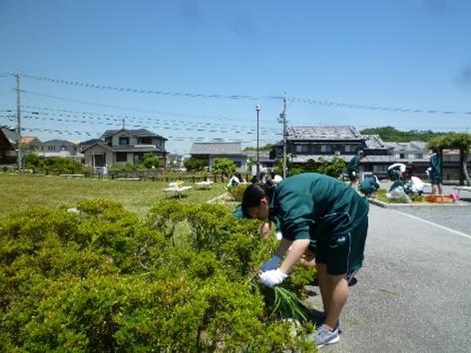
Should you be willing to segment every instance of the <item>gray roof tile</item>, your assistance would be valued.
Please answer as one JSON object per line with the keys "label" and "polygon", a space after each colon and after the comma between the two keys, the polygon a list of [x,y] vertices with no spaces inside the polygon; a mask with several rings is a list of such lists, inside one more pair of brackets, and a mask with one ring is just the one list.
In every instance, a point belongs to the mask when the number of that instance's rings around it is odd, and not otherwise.
{"label": "gray roof tile", "polygon": [[[101,137],[101,139],[105,139],[106,138],[114,135],[118,133],[118,132],[125,131],[137,137],[163,137],[150,131],[146,129],[120,129],[116,130],[106,130]],[[167,139],[164,138],[166,141]]]}
{"label": "gray roof tile", "polygon": [[193,143],[191,149],[191,154],[194,155],[243,155],[241,147],[241,143]]}
{"label": "gray roof tile", "polygon": [[289,126],[287,129],[287,138],[290,140],[336,140],[361,141],[364,137],[352,126]]}

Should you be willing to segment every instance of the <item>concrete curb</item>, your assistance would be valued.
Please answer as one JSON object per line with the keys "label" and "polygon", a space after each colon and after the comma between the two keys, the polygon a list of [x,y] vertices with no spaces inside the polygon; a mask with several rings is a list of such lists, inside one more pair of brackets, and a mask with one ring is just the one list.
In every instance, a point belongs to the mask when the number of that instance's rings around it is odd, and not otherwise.
{"label": "concrete curb", "polygon": [[458,201],[457,203],[428,203],[430,202],[424,203],[387,203],[380,201],[376,199],[369,199],[368,200],[370,204],[372,204],[384,208],[408,208],[413,207],[411,208],[422,207],[470,207],[471,203],[469,202]]}

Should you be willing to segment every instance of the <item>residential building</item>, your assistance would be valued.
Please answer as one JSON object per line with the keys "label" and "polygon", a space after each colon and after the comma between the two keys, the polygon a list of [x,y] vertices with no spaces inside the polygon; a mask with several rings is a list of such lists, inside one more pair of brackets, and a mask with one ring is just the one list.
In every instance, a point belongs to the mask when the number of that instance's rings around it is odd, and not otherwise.
{"label": "residential building", "polygon": [[37,137],[33,136],[23,136],[21,139],[21,143],[24,149],[24,152],[27,154],[41,151],[41,143],[42,143]]}
{"label": "residential building", "polygon": [[167,157],[167,168],[171,170],[185,170],[184,163],[188,158],[183,155],[179,154],[168,154]]}
{"label": "residential building", "polygon": [[[260,165],[260,171],[262,172],[269,173],[273,171],[275,166],[275,162],[274,159],[270,158],[270,152],[266,151],[259,151],[258,157]],[[255,151],[246,151],[245,153],[247,154],[248,162],[251,165],[250,172],[253,176],[254,175],[256,174],[256,170],[257,152]]]}
{"label": "residential building", "polygon": [[143,158],[144,154],[151,153],[161,161],[160,167],[166,167],[166,157],[165,142],[167,139],[148,130],[144,129],[140,129],[132,130],[123,128],[119,130],[109,130],[105,131],[99,140],[89,144],[82,144],[82,152],[84,155],[85,164],[95,167],[99,167],[123,164],[138,164]]}
{"label": "residential building", "polygon": [[411,141],[409,142],[387,142],[386,144],[393,152],[394,159],[395,163],[400,163],[407,164],[408,162],[412,162],[414,166],[414,173],[418,176],[422,178],[427,178],[425,170],[430,166],[430,161],[431,151],[427,147],[427,143],[423,141]]}
{"label": "residential building", "polygon": [[[320,158],[327,160],[331,160],[336,157],[342,159],[347,163],[360,150],[364,150],[367,157],[361,161],[362,165],[364,171],[378,174],[383,174],[387,168],[394,160],[391,151],[385,143],[376,135],[366,136],[359,133],[355,127],[351,126],[291,126],[287,128],[287,154],[290,162],[295,163],[305,163],[310,160],[317,160]],[[277,162],[283,158],[283,143],[279,142],[273,146],[271,155]]]}
{"label": "residential building", "polygon": [[[298,163],[303,163],[311,159],[318,159],[319,157],[328,158],[332,158],[336,156],[347,161],[360,149],[364,148],[364,138],[353,126],[289,126],[287,129],[287,134],[286,138],[287,144],[286,148],[291,162]],[[283,144],[281,142],[274,145],[271,155],[275,160],[279,160],[283,158]]]}
{"label": "residential building", "polygon": [[215,160],[219,158],[226,158],[231,160],[235,163],[237,167],[237,171],[242,173],[246,171],[247,167],[247,156],[242,150],[240,142],[235,142],[231,143],[193,143],[191,149],[190,153],[192,158],[197,158],[205,160],[210,169],[210,171]]}

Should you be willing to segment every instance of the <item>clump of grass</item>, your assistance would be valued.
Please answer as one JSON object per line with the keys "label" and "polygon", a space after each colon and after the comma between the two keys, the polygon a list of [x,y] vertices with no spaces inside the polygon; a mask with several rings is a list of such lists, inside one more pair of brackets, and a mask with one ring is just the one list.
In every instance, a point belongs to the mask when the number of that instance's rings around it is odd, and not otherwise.
{"label": "clump of grass", "polygon": [[278,316],[282,319],[286,319],[290,318],[297,322],[303,322],[308,320],[308,314],[309,310],[302,301],[297,295],[284,288],[279,286],[275,286],[274,288],[275,297],[273,309],[270,315],[271,318]]}

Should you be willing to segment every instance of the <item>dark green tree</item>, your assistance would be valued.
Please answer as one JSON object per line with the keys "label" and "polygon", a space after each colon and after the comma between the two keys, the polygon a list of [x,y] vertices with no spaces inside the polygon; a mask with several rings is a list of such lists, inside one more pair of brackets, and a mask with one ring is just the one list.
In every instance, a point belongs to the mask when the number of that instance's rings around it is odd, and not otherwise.
{"label": "dark green tree", "polygon": [[140,164],[144,166],[145,168],[150,169],[153,167],[158,168],[160,164],[160,160],[151,152],[147,153],[145,153],[142,160]]}
{"label": "dark green tree", "polygon": [[205,160],[192,157],[188,160],[184,162],[184,166],[187,170],[189,172],[201,172],[207,165]]}
{"label": "dark green tree", "polygon": [[234,162],[227,158],[218,158],[217,160],[216,158],[211,168],[212,173],[215,174],[225,175],[229,175],[233,174],[236,170],[236,165]]}
{"label": "dark green tree", "polygon": [[31,154],[26,154],[24,158],[25,168],[31,169],[38,168],[43,168],[43,163],[39,156],[35,153],[29,153]]}
{"label": "dark green tree", "polygon": [[370,128],[359,131],[363,134],[368,135],[378,135],[383,141],[392,142],[426,141],[428,141],[434,137],[444,134],[441,132],[434,132],[430,130],[421,131],[417,130],[401,131],[391,126],[385,126],[387,127]]}

